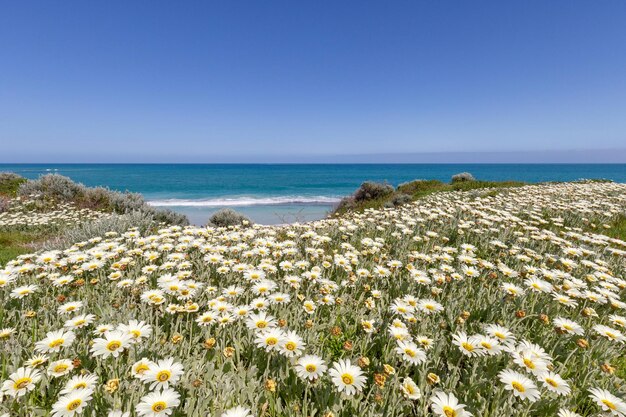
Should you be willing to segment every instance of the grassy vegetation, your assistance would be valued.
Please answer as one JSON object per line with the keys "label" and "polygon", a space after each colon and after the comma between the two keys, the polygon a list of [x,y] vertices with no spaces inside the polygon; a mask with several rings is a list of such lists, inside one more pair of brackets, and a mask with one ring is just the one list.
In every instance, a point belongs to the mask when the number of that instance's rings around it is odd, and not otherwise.
{"label": "grassy vegetation", "polygon": [[[4,265],[10,260],[21,254],[27,253],[30,251],[25,245],[32,237],[20,232],[14,232],[0,231],[0,266]],[[27,181],[25,178],[7,173],[0,173],[0,198],[8,203],[9,199],[16,196],[20,186]]]}
{"label": "grassy vegetation", "polygon": [[0,173],[0,196],[12,197],[16,196],[20,186],[28,181],[24,178],[16,175],[10,175],[6,173]]}
{"label": "grassy vegetation", "polygon": [[602,231],[602,233],[608,236],[622,240],[626,240],[626,215],[622,214],[618,216],[610,223],[609,222],[610,228]]}
{"label": "grassy vegetation", "polygon": [[32,244],[34,241],[46,239],[47,235],[40,233],[36,233],[20,231],[0,231],[0,266],[4,266],[9,261],[22,254],[28,253],[33,251],[29,244]]}
{"label": "grassy vegetation", "polygon": [[[464,191],[518,187],[528,185],[528,183],[517,181],[482,181],[478,180],[447,183],[437,180],[417,180],[401,184],[391,193],[371,199],[355,199],[350,197],[344,199],[333,214],[338,215],[344,214],[349,211],[355,211],[360,212],[370,208],[378,209],[384,207],[389,207],[396,206],[395,202],[405,200],[398,197],[403,196],[408,196],[408,201],[413,201],[437,192],[454,191]],[[490,194],[496,194],[495,190]]]}

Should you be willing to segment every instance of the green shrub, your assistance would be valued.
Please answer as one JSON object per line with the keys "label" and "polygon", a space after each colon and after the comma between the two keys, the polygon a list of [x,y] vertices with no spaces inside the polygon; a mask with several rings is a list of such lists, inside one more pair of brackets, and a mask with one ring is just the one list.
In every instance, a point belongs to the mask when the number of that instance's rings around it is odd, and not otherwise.
{"label": "green shrub", "polygon": [[78,205],[84,208],[87,208],[97,210],[97,209],[109,211],[112,210],[111,197],[111,191],[103,187],[95,187],[93,188],[86,188],[84,189]]}
{"label": "green shrub", "polygon": [[111,203],[113,211],[120,213],[124,213],[133,212],[139,210],[148,210],[147,205],[142,195],[138,193],[134,193],[126,191],[122,192],[113,191],[111,194]]}
{"label": "green shrub", "polygon": [[172,225],[185,226],[189,225],[189,221],[187,217],[183,214],[167,209],[152,209],[151,213],[154,220],[158,223],[163,223]]}
{"label": "green shrub", "polygon": [[215,227],[225,227],[243,225],[243,226],[247,225],[252,224],[251,220],[248,217],[229,208],[225,208],[219,210],[210,217],[208,224]]}
{"label": "green shrub", "polygon": [[348,196],[343,198],[342,198],[335,209],[334,208],[334,213],[342,213],[346,211],[353,210],[357,208],[357,204],[353,196]]}
{"label": "green shrub", "polygon": [[452,176],[451,181],[452,184],[460,182],[465,182],[476,181],[476,180],[472,174],[468,172],[461,172],[463,173],[459,173]]}
{"label": "green shrub", "polygon": [[356,202],[368,201],[382,198],[387,196],[393,193],[394,189],[391,185],[384,183],[378,183],[370,181],[366,181],[357,189],[353,196]]}
{"label": "green shrub", "polygon": [[20,185],[19,190],[19,195],[24,197],[33,196],[37,196],[44,198],[53,199],[62,202],[69,202],[78,200],[85,194],[85,188],[82,184],[76,183],[69,178],[58,174],[47,174],[35,180],[28,181]]}
{"label": "green shrub", "polygon": [[397,207],[408,203],[412,201],[412,197],[411,196],[407,194],[399,193],[400,194],[395,194],[390,201],[392,207]]}

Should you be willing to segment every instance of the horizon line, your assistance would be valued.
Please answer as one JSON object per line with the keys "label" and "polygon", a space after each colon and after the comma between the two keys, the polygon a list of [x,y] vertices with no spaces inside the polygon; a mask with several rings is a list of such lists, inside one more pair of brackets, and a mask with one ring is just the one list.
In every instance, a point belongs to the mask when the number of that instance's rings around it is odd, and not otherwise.
{"label": "horizon line", "polygon": [[105,165],[626,165],[626,161],[622,162],[519,162],[165,162],[112,162],[108,161],[94,162],[50,162],[0,162],[0,165]]}
{"label": "horizon line", "polygon": [[2,164],[121,164],[223,164],[227,165],[240,164],[257,164],[261,165],[280,164],[547,164],[626,164],[626,148],[608,149],[533,150],[519,151],[476,151],[396,152],[352,154],[276,154],[203,155],[188,155],[124,154],[101,154],[97,157],[82,155],[55,154],[37,155],[14,155],[11,161],[0,162]]}

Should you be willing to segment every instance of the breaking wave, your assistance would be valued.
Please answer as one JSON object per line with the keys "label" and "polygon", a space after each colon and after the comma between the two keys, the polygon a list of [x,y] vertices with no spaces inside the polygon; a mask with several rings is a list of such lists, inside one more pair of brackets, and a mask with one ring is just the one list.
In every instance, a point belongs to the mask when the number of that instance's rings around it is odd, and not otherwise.
{"label": "breaking wave", "polygon": [[278,205],[299,204],[303,205],[320,204],[335,204],[340,201],[341,197],[315,196],[308,197],[300,196],[284,196],[280,197],[239,197],[227,198],[205,199],[169,199],[148,201],[148,205],[160,207],[224,207],[270,205]]}

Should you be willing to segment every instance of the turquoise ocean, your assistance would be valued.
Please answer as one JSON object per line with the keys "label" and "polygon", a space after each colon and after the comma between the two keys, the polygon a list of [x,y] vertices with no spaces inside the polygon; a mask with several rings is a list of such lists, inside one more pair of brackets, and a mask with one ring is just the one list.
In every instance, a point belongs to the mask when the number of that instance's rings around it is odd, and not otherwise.
{"label": "turquoise ocean", "polygon": [[470,172],[479,180],[518,180],[530,182],[561,181],[584,179],[608,179],[618,182],[626,182],[626,164],[0,164],[0,171],[12,171],[31,179],[50,173],[56,173],[67,176],[88,186],[105,186],[115,190],[139,192],[154,206],[165,207],[186,214],[193,224],[204,225],[212,213],[223,207],[231,207],[246,214],[258,223],[271,224],[322,219],[343,196],[350,194],[365,180],[385,181],[393,185],[416,179],[434,179],[449,181],[452,175],[461,172]]}

